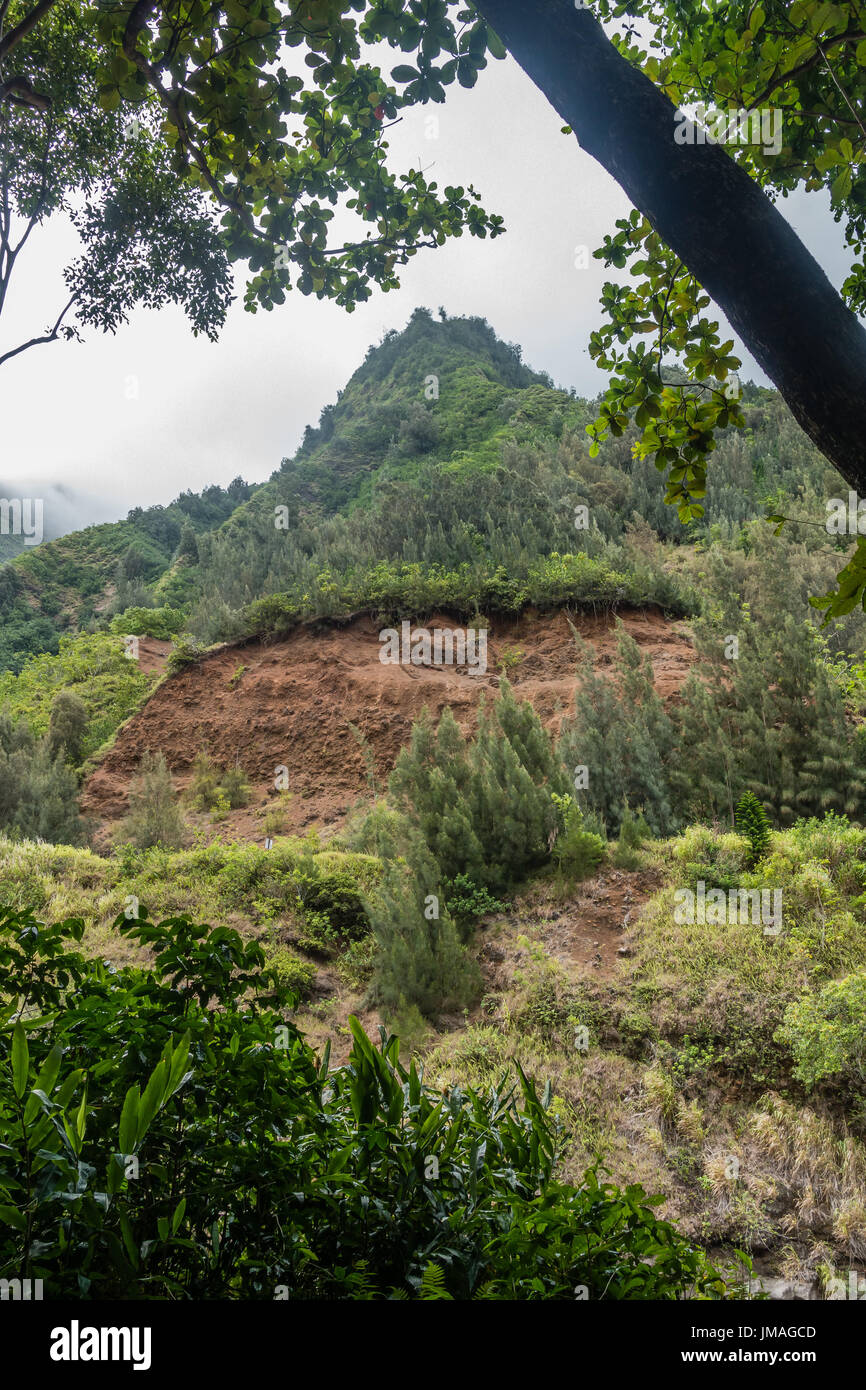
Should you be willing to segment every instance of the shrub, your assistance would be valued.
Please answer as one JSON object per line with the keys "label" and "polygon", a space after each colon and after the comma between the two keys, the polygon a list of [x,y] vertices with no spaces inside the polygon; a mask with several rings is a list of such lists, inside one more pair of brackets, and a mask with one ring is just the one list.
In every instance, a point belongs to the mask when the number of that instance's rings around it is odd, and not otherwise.
{"label": "shrub", "polygon": [[746,791],[738,800],[735,810],[735,823],[737,830],[749,840],[751,848],[750,864],[755,865],[764,855],[769,845],[771,830],[770,821],[763,807],[752,791]]}
{"label": "shrub", "polygon": [[171,777],[164,754],[147,751],[142,755],[138,776],[134,779],[129,792],[129,813],[119,826],[116,834],[117,840],[129,840],[138,850],[160,845],[168,849],[180,849],[185,837],[185,826],[180,808],[175,798]]}
{"label": "shrub", "polygon": [[583,880],[595,873],[605,856],[606,844],[600,836],[584,828],[584,818],[577,804],[568,796],[563,797],[553,796],[561,815],[561,828],[553,846],[553,858],[562,879],[573,884]]}
{"label": "shrub", "polygon": [[[418,1298],[434,1284],[452,1299],[557,1300],[572,1302],[577,1284],[593,1299],[668,1299],[724,1296],[724,1285],[703,1254],[652,1210],[653,1202],[637,1185],[622,1192],[590,1170],[579,1188],[553,1180],[557,1141],[542,1102],[522,1072],[489,1091],[436,1093],[400,1061],[398,1040],[384,1033],[376,1050],[355,1018],[349,1021],[354,1045],[347,1065],[329,1073],[284,1014],[292,999],[266,971],[262,948],[225,928],[212,929],[183,916],[162,922],[117,920],[116,929],[153,954],[154,965],[112,971],[74,949],[85,928],[74,919],[47,928],[30,914],[0,913],[0,999],[26,997],[38,1028],[21,1019],[2,1034],[0,1070],[0,1269],[43,1280],[46,1299],[311,1300]],[[145,1182],[127,1178],[133,1159],[148,1174]]]}
{"label": "shrub", "polygon": [[28,726],[21,721],[15,724],[5,716],[0,716],[0,828],[14,838],[46,840],[55,843],[82,844],[87,839],[87,828],[78,811],[78,778],[65,762],[61,750],[52,751],[50,738],[36,739]]}
{"label": "shrub", "polygon": [[447,909],[455,921],[462,926],[491,913],[505,911],[505,904],[491,896],[485,888],[480,887],[466,875],[458,875],[454,879],[448,880],[443,885]]}
{"label": "shrub", "polygon": [[77,766],[83,759],[84,740],[89,720],[88,710],[84,701],[71,691],[61,690],[55,695],[51,708],[48,737],[52,755],[62,753],[66,761]]}
{"label": "shrub", "polygon": [[454,922],[441,896],[439,868],[418,830],[398,814],[379,804],[368,817],[363,833],[383,863],[382,881],[367,898],[367,911],[377,947],[369,1000],[378,1003],[391,1019],[416,1007],[428,1018],[443,1010],[466,1007],[478,993],[481,975],[462,944]]}
{"label": "shrub", "polygon": [[809,993],[788,1006],[775,1039],[790,1046],[796,1061],[795,1075],[811,1087],[826,1077],[844,1075],[862,1087],[866,1077],[866,973],[861,971],[829,983],[816,995]]}
{"label": "shrub", "polygon": [[191,638],[184,637],[175,644],[167,660],[166,669],[169,674],[176,674],[187,666],[200,661],[207,651],[206,647]]}
{"label": "shrub", "polygon": [[307,922],[316,914],[332,928],[334,939],[355,940],[367,935],[371,929],[364,903],[363,888],[351,868],[319,866],[313,856],[306,856],[292,875],[293,882]]}
{"label": "shrub", "polygon": [[217,805],[220,789],[220,771],[206,750],[200,750],[194,758],[192,778],[187,790],[187,795],[194,808],[199,811],[210,811]]}
{"label": "shrub", "polygon": [[262,827],[265,836],[271,838],[282,833],[285,828],[287,816],[287,805],[284,798],[291,796],[286,793],[281,793],[281,800],[277,805],[268,807],[263,818]]}
{"label": "shrub", "polygon": [[369,985],[375,966],[376,943],[373,935],[351,941],[341,954],[337,963],[337,969],[341,979],[351,989],[358,991],[366,989]]}
{"label": "shrub", "polygon": [[683,885],[695,889],[698,881],[704,880],[707,888],[714,887],[725,889],[739,887],[747,867],[750,851],[749,841],[744,837],[732,832],[720,834],[703,825],[692,825],[679,837],[674,846],[674,857],[684,877]]}
{"label": "shrub", "polygon": [[237,765],[225,771],[221,779],[220,787],[231,809],[237,809],[248,804],[251,793],[250,784],[244,770]]}
{"label": "shrub", "polygon": [[281,986],[301,999],[307,998],[311,992],[317,969],[314,964],[303,959],[285,947],[279,947],[267,953],[267,966]]}
{"label": "shrub", "polygon": [[114,634],[125,635],[149,636],[157,640],[169,641],[182,631],[186,618],[184,610],[165,606],[153,608],[141,607],[129,607],[112,619],[109,630]]}
{"label": "shrub", "polygon": [[611,855],[611,862],[616,868],[629,871],[639,868],[642,862],[639,851],[645,840],[651,838],[650,829],[641,813],[635,819],[626,804],[621,822],[617,844]]}

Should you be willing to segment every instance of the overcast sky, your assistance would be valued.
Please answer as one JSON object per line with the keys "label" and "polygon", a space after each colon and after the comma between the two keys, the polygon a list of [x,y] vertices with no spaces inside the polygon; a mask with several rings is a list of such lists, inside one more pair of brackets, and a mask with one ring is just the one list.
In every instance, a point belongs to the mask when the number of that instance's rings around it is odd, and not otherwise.
{"label": "overcast sky", "polygon": [[[417,305],[486,317],[502,338],[522,344],[525,361],[583,395],[594,395],[604,384],[586,352],[590,331],[600,323],[599,292],[607,273],[598,261],[576,270],[575,247],[595,248],[629,207],[617,184],[561,130],[562,120],[512,59],[490,64],[473,91],[450,87],[446,105],[415,109],[390,131],[392,168],[433,167],[439,183],[475,183],[488,210],[503,214],[509,232],[494,242],[465,237],[418,255],[404,271],[401,291],[375,295],[351,315],[332,304],[291,292],[282,308],[250,315],[235,301],[218,344],[192,338],[182,311],[140,312],[115,337],[87,332],[84,345],[57,343],[35,348],[0,368],[0,482],[7,497],[56,483],[88,495],[87,520],[114,519],[134,505],[166,503],[186,487],[195,490],[236,477],[262,482],[297,447],[306,424],[313,423],[386,329],[402,328]],[[19,263],[0,331],[3,348],[43,330],[63,302],[62,266],[75,255],[75,233],[57,220],[33,236]],[[837,287],[848,272],[839,231],[821,200],[803,195],[779,204]],[[439,117],[439,138],[426,138],[425,124],[432,111]],[[743,375],[766,381],[750,359]]]}

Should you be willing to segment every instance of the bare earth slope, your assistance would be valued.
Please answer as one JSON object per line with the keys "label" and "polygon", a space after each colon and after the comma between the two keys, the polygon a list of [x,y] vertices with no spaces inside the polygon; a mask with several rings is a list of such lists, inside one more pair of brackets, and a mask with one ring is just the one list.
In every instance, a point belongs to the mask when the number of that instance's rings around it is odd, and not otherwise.
{"label": "bare earth slope", "polygon": [[[180,789],[189,783],[194,755],[204,747],[223,768],[238,762],[254,785],[252,804],[208,830],[235,838],[261,839],[261,807],[276,800],[275,769],[286,766],[292,795],[285,830],[338,821],[358,798],[369,793],[367,773],[353,726],[362,732],[375,759],[378,777],[385,777],[425,705],[435,717],[449,704],[463,728],[473,726],[482,692],[494,696],[504,652],[520,659],[506,661],[507,673],[519,698],[528,699],[549,728],[554,729],[572,704],[575,681],[575,647],[565,613],[539,615],[528,612],[512,623],[498,623],[489,635],[487,675],[474,675],[463,669],[382,665],[377,626],[365,616],[344,627],[307,626],[280,640],[228,648],[178,674],[158,688],[145,707],[119,733],[116,742],[84,787],[83,811],[101,824],[103,838],[111,823],[126,813],[128,788],[144,750],[162,750]],[[665,699],[680,691],[694,657],[686,632],[655,611],[621,611],[620,621],[652,661],[656,688]],[[617,641],[614,619],[583,614],[571,618],[579,634],[594,647],[601,671],[611,665]],[[428,619],[425,627],[454,627],[454,621],[442,616]]]}

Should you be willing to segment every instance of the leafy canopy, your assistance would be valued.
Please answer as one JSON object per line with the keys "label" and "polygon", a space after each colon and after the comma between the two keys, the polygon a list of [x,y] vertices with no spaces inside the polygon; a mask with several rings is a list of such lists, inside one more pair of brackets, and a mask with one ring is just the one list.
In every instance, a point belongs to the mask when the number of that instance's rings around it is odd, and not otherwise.
{"label": "leafy canopy", "polygon": [[[726,143],[726,152],[774,199],[798,188],[828,194],[835,219],[842,224],[852,261],[842,294],[850,308],[861,315],[866,307],[866,168],[861,161],[866,132],[861,113],[866,95],[866,6],[859,0],[835,4],[817,0],[712,0],[698,7],[683,0],[598,0],[596,8],[600,20],[626,19],[622,34],[614,39],[623,54],[667,94],[679,109],[692,113],[702,106],[712,133],[717,112],[777,112],[781,120],[781,148],[775,153],[770,143]],[[632,416],[642,431],[634,453],[651,457],[668,478],[667,498],[684,521],[703,515],[708,455],[714,450],[717,430],[745,424],[733,378],[741,364],[716,321],[704,313],[711,301],[680,259],[663,243],[647,219],[634,210],[595,254],[608,266],[629,270],[636,283],[604,285],[602,302],[607,322],[591,339],[590,353],[612,377],[592,432],[595,446],[609,434],[620,436]],[[866,601],[866,546],[861,538],[833,593],[814,602],[835,617]],[[685,382],[672,367],[685,369]]]}
{"label": "leafy canopy", "polygon": [[[95,48],[92,13],[64,0],[55,5],[15,50],[33,88],[50,93],[48,108],[37,115],[28,104],[0,104],[0,314],[11,284],[16,263],[33,230],[59,211],[69,214],[80,237],[81,253],[63,270],[68,298],[53,325],[0,353],[0,364],[37,343],[79,336],[79,328],[68,318],[73,310],[77,323],[115,332],[136,304],[155,309],[173,301],[183,308],[194,331],[215,339],[232,296],[229,264],[212,215],[201,193],[171,169],[170,153],[155,125],[156,99],[148,93],[131,125],[116,106],[106,109],[98,104],[98,56]],[[24,8],[14,0],[8,14],[13,24]]]}
{"label": "leafy canopy", "polygon": [[569,1300],[581,1284],[590,1299],[724,1297],[724,1286],[701,1252],[652,1210],[657,1202],[636,1185],[621,1191],[590,1172],[579,1188],[555,1181],[556,1135],[546,1107],[522,1072],[487,1091],[434,1091],[400,1061],[398,1041],[384,1035],[378,1051],[352,1018],[353,1050],[346,1066],[329,1073],[287,1016],[295,1000],[266,970],[262,948],[226,928],[209,928],[183,916],[159,922],[118,918],[117,928],[151,953],[154,965],[114,970],[79,953],[84,924],[75,918],[47,927],[31,914],[0,912],[0,1277],[44,1279],[47,1297],[189,1299],[423,1298]]}
{"label": "leafy canopy", "polygon": [[[474,236],[498,235],[503,221],[482,211],[475,189],[449,186],[442,190],[418,168],[398,175],[388,168],[385,132],[401,111],[422,101],[442,101],[449,81],[473,85],[489,51],[504,58],[504,47],[470,8],[450,6],[443,0],[411,0],[410,4],[336,0],[226,0],[226,4],[100,3],[97,31],[101,43],[100,102],[108,110],[157,98],[175,171],[211,194],[222,210],[221,224],[230,257],[247,261],[251,274],[245,295],[248,309],[278,305],[295,283],[302,293],[332,298],[349,309],[370,297],[372,284],[387,290],[399,285],[397,270],[423,246],[436,246],[467,229]],[[366,49],[381,42],[414,55],[414,64],[397,65],[389,82]]]}

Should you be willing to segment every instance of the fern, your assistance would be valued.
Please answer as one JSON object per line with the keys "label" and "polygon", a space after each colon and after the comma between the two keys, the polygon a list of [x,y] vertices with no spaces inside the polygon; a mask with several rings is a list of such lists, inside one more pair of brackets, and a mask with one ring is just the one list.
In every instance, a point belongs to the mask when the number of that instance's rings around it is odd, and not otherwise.
{"label": "fern", "polygon": [[446,1290],[444,1273],[441,1267],[430,1261],[424,1270],[419,1291],[419,1298],[423,1301],[453,1301],[452,1295]]}

